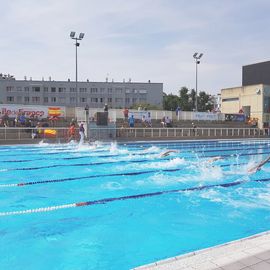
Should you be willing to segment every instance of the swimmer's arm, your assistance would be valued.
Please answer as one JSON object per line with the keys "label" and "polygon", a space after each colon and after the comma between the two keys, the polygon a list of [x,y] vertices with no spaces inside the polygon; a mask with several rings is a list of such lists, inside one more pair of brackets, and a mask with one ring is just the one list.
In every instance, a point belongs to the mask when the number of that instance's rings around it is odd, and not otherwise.
{"label": "swimmer's arm", "polygon": [[262,166],[267,163],[270,159],[270,155],[268,158],[260,162],[257,166],[253,167],[248,170],[249,173],[254,173],[260,170],[261,170]]}

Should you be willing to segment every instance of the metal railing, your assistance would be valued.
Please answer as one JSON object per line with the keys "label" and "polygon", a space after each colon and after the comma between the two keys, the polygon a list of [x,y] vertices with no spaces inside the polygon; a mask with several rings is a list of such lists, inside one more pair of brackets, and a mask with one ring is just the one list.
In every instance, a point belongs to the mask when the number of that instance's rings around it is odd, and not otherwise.
{"label": "metal railing", "polygon": [[[119,128],[97,127],[93,128],[91,127],[89,131],[89,139],[96,140],[114,139],[118,140],[125,139],[136,139],[143,138],[160,139],[173,138],[177,139],[194,138],[237,138],[260,137],[265,137],[270,136],[270,129],[246,128],[195,128],[197,129],[189,128],[127,128],[123,127]],[[37,133],[37,128],[0,127],[0,141],[13,140],[30,140],[35,141],[33,134]],[[39,128],[37,139],[60,139],[67,142],[68,136],[68,128]],[[45,130],[56,130],[55,135],[46,134]],[[79,135],[77,133],[77,139],[79,139]]]}

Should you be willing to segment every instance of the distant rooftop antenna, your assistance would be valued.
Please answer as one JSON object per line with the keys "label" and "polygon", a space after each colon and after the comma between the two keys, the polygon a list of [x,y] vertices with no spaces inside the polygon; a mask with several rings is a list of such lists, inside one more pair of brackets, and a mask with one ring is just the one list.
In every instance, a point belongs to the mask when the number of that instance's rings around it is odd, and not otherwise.
{"label": "distant rooftop antenna", "polygon": [[123,79],[123,83],[125,83],[125,79]]}
{"label": "distant rooftop antenna", "polygon": [[49,81],[51,81],[51,76],[49,76]]}
{"label": "distant rooftop antenna", "polygon": [[108,77],[106,77],[106,82],[108,82]]}

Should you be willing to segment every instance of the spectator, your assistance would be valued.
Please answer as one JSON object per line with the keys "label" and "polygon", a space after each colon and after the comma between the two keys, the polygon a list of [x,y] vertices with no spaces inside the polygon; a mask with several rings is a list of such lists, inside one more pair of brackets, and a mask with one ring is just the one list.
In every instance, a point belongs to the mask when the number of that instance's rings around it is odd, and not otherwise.
{"label": "spectator", "polygon": [[143,114],[142,117],[142,124],[145,128],[147,125],[145,114]]}
{"label": "spectator", "polygon": [[170,116],[166,116],[165,121],[165,126],[168,127],[172,127],[172,122],[170,118],[168,117]]}
{"label": "spectator", "polygon": [[105,103],[104,108],[104,112],[108,112],[108,107],[107,103]]}
{"label": "spectator", "polygon": [[2,122],[4,127],[8,127],[9,125],[9,116],[5,113],[2,117]]}
{"label": "spectator", "polygon": [[128,119],[129,127],[133,128],[135,123],[135,120],[133,115],[131,115]]}
{"label": "spectator", "polygon": [[19,117],[19,122],[21,126],[25,126],[26,118],[24,113],[22,113]]}
{"label": "spectator", "polygon": [[176,116],[178,116],[178,115],[181,110],[179,106],[177,106],[176,111]]}
{"label": "spectator", "polygon": [[128,120],[129,109],[125,107],[125,109],[123,111],[125,122],[129,121]]}
{"label": "spectator", "polygon": [[147,126],[152,127],[151,118],[151,114],[149,111],[146,115],[146,120],[145,118],[146,124]]}
{"label": "spectator", "polygon": [[197,134],[197,127],[193,122],[192,125],[193,136],[196,136]]}

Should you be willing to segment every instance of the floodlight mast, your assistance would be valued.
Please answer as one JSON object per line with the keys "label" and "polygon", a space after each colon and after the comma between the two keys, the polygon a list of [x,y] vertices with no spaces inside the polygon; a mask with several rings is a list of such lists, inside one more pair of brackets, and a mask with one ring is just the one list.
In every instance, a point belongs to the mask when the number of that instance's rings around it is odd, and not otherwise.
{"label": "floodlight mast", "polygon": [[75,31],[71,31],[70,36],[70,38],[75,40],[75,45],[74,43],[76,50],[76,55],[75,59],[76,65],[76,85],[75,83],[76,91],[76,108],[78,104],[78,84],[77,86],[78,82],[78,72],[77,55],[77,47],[79,47],[80,43],[79,44],[78,40],[82,40],[83,39],[85,34],[84,33],[80,33],[78,38],[76,35],[75,37],[76,33]]}
{"label": "floodlight mast", "polygon": [[202,58],[203,54],[204,53],[200,53],[200,54],[197,52],[195,52],[193,56],[194,60],[195,58],[196,68],[196,83],[195,94],[196,92],[195,97],[195,111],[198,111],[198,99],[197,95],[198,89],[198,64],[200,64],[200,59]]}

